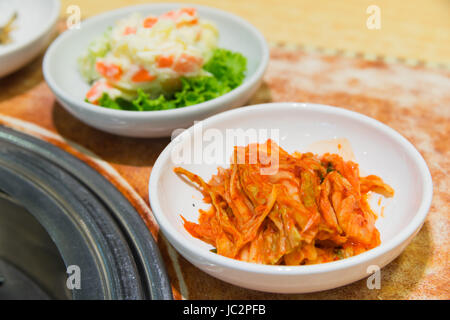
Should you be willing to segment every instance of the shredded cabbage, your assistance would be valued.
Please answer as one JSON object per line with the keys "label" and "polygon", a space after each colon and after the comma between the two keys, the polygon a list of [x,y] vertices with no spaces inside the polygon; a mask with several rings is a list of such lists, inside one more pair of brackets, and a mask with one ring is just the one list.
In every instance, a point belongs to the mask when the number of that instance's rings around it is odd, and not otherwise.
{"label": "shredded cabbage", "polygon": [[111,49],[110,45],[111,41],[111,32],[112,28],[108,28],[101,37],[98,38],[91,42],[88,47],[79,58],[78,61],[79,70],[83,78],[89,83],[91,83],[100,78],[100,76],[96,70],[95,66],[97,58],[101,58],[105,56]]}

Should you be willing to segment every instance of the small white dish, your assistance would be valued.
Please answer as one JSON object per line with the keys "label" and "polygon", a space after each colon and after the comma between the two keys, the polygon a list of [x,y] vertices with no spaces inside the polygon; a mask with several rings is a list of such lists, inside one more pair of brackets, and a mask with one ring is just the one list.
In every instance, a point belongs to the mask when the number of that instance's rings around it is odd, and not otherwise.
{"label": "small white dish", "polygon": [[22,67],[38,55],[50,41],[60,13],[60,0],[0,0],[0,26],[3,26],[13,13],[17,12],[18,16],[14,23],[14,29],[10,35],[12,41],[7,44],[0,45],[0,77],[6,76]]}
{"label": "small white dish", "polygon": [[[269,51],[267,43],[261,33],[254,27],[243,19],[231,14],[220,10],[202,6],[185,4],[149,4],[126,7],[99,15],[81,22],[80,29],[74,29],[66,31],[57,38],[46,52],[43,64],[44,76],[49,86],[59,101],[69,112],[82,121],[101,130],[120,135],[136,137],[153,137],[170,136],[175,129],[190,127],[196,120],[200,120],[219,112],[235,107],[242,106],[252,95],[256,90],[261,82],[269,60]],[[239,52],[247,58],[247,72],[245,80],[241,85],[230,92],[218,98],[199,104],[177,109],[158,111],[144,111],[140,112],[109,109],[92,105],[84,101],[85,95],[90,86],[81,78],[77,66],[77,59],[90,42],[104,32],[108,26],[112,26],[117,20],[134,12],[160,14],[176,8],[191,6],[197,8],[200,16],[212,21],[217,25],[219,32],[219,46],[228,49]]]}
{"label": "small white dish", "polygon": [[[284,293],[302,293],[318,291],[339,287],[366,277],[375,270],[371,266],[383,267],[399,255],[421,228],[430,206],[432,197],[432,180],[427,166],[421,155],[407,140],[394,130],[371,118],[354,112],[334,107],[304,103],[272,103],[236,109],[219,114],[198,123],[181,134],[166,147],[157,160],[152,170],[149,185],[149,198],[152,209],[161,231],[178,252],[193,264],[205,272],[224,281],[246,288],[262,291]],[[234,130],[245,130],[237,135],[242,138],[247,129],[279,130],[279,145],[291,153],[295,151],[305,152],[312,143],[329,139],[346,138],[350,143],[363,175],[376,174],[395,189],[395,197],[384,200],[385,209],[383,215],[377,219],[376,225],[381,235],[381,245],[360,255],[338,261],[323,264],[303,266],[275,266],[254,264],[235,260],[210,252],[211,246],[193,237],[184,229],[181,214],[189,221],[198,221],[198,208],[207,209],[209,205],[204,204],[200,192],[173,172],[173,167],[180,166],[197,174],[207,181],[216,173],[218,164],[202,157],[212,142]],[[199,159],[196,163],[180,164],[175,156],[181,150],[188,151]],[[259,135],[237,144],[244,145],[250,142],[264,142],[268,137]],[[237,142],[232,139],[224,139],[223,150],[230,150]],[[376,201],[370,201],[375,212],[381,212]],[[229,158],[232,153],[225,153],[224,157]],[[202,148],[198,141],[203,141]]]}

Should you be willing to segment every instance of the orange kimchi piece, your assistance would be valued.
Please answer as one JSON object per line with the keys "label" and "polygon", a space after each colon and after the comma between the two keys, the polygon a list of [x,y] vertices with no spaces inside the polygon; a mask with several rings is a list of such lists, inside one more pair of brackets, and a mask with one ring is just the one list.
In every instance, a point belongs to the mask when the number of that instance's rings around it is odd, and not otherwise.
{"label": "orange kimchi piece", "polygon": [[[391,198],[395,191],[379,177],[372,175],[360,178],[358,165],[351,161],[344,161],[339,155],[333,154],[315,155],[311,153],[299,153],[289,154],[269,139],[265,144],[251,144],[245,147],[235,147],[230,169],[218,168],[218,173],[207,183],[200,177],[180,167],[173,169],[176,173],[184,175],[193,182],[198,184],[204,195],[204,201],[212,204],[209,211],[200,210],[199,223],[190,222],[183,218],[185,229],[193,236],[215,246],[217,254],[243,261],[264,264],[298,265],[324,263],[356,255],[380,245],[380,235],[375,226],[376,215],[371,209],[368,202],[368,193],[375,192]],[[278,154],[278,169],[268,174],[263,169],[270,165],[267,158]]]}

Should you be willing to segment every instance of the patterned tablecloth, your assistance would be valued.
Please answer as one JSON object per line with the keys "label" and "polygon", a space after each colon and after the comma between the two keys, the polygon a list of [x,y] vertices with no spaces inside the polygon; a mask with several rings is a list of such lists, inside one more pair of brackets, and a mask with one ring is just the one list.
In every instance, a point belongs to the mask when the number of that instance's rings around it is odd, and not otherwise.
{"label": "patterned tablecloth", "polygon": [[418,66],[411,67],[397,61],[385,62],[379,60],[369,61],[357,56],[335,54],[331,55],[298,47],[272,46],[271,51],[271,61],[262,86],[248,104],[276,101],[290,101],[313,102],[333,105],[362,113],[377,119],[398,131],[414,144],[424,157],[431,171],[434,187],[434,196],[430,212],[422,229],[405,251],[389,265],[382,269],[382,285],[380,290],[368,290],[365,279],[338,289],[318,293],[297,295],[284,295],[255,292],[224,283],[198,270],[178,254],[158,232],[158,228],[149,209],[147,184],[153,163],[165,146],[169,143],[169,139],[137,139],[114,136],[94,129],[75,119],[58,104],[43,79],[41,68],[42,56],[16,73],[0,80],[0,123],[49,141],[72,153],[88,163],[104,175],[123,192],[139,212],[157,240],[166,263],[176,298],[203,299],[252,299],[256,298],[291,299],[324,299],[328,298],[379,299],[450,298],[449,238],[450,226],[449,196],[450,146],[450,72]]}

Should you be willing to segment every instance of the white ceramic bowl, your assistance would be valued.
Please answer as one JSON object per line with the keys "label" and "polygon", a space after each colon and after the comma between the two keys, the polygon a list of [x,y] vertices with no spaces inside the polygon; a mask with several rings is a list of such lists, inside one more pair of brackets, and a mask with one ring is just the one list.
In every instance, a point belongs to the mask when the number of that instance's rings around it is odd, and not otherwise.
{"label": "white ceramic bowl", "polygon": [[[207,273],[224,281],[243,287],[263,291],[285,293],[303,293],[330,289],[350,283],[368,276],[368,266],[375,265],[381,268],[398,256],[420,229],[428,212],[432,197],[432,180],[426,164],[419,152],[400,134],[378,121],[357,113],[334,107],[304,103],[272,103],[236,109],[219,114],[198,123],[181,134],[166,147],[157,160],[152,171],[149,184],[149,196],[152,209],[162,232],[179,253],[196,266]],[[206,152],[208,147],[229,129],[279,129],[279,144],[289,152],[306,151],[311,143],[327,139],[348,138],[363,174],[374,174],[380,176],[395,189],[395,197],[384,200],[384,217],[379,217],[376,225],[381,234],[381,246],[356,256],[331,263],[306,266],[272,266],[246,263],[221,256],[208,251],[213,247],[189,235],[183,227],[180,213],[189,221],[197,221],[199,208],[209,208],[203,203],[201,193],[173,172],[174,167],[181,166],[199,175],[207,181],[217,172],[217,165],[206,158],[196,163],[178,164],[179,159],[172,157],[182,150],[189,151],[200,159],[201,152]],[[264,142],[267,137],[259,135],[239,144],[244,145],[250,142]],[[231,147],[237,143],[231,139],[224,139],[224,149]],[[380,211],[375,201],[371,201],[375,211]],[[198,143],[203,140],[203,147]],[[229,152],[225,157],[231,157]]]}
{"label": "white ceramic bowl", "polygon": [[0,0],[0,24],[3,26],[15,10],[19,14],[14,24],[15,28],[11,33],[12,42],[5,45],[0,45],[0,78],[17,70],[29,62],[39,54],[50,41],[58,19],[60,11],[60,5],[59,0]]}
{"label": "white ceramic bowl", "polygon": [[269,56],[268,46],[264,38],[258,30],[244,20],[234,15],[220,10],[202,6],[193,5],[198,11],[200,16],[215,22],[220,33],[219,46],[242,53],[247,59],[248,65],[246,78],[241,85],[225,95],[203,103],[178,109],[158,111],[146,111],[142,112],[115,110],[94,106],[83,101],[89,87],[80,76],[77,67],[77,58],[93,39],[102,34],[108,26],[112,26],[119,19],[135,12],[159,14],[188,5],[184,4],[150,4],[127,7],[102,14],[81,22],[80,30],[73,29],[65,32],[55,40],[46,53],[43,64],[44,76],[48,84],[60,103],[71,113],[84,122],[101,130],[120,135],[138,137],[153,137],[170,136],[174,129],[186,128],[192,125],[195,120],[200,120],[224,110],[243,105],[257,89],[268,64]]}

